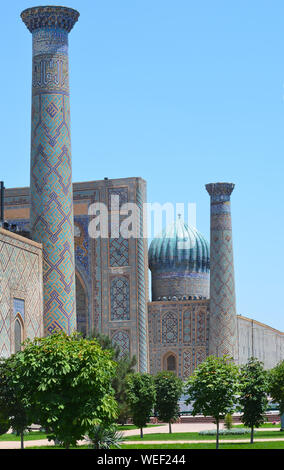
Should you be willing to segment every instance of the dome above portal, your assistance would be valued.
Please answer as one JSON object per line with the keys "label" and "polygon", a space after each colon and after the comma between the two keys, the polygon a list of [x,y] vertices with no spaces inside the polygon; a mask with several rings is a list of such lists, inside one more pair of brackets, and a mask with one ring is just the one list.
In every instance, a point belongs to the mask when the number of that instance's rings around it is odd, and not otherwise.
{"label": "dome above portal", "polygon": [[150,245],[149,252],[149,269],[153,271],[168,269],[182,271],[209,272],[210,262],[210,251],[209,244],[202,234],[196,229],[187,225],[180,217],[172,223],[163,231],[161,235],[153,239]]}

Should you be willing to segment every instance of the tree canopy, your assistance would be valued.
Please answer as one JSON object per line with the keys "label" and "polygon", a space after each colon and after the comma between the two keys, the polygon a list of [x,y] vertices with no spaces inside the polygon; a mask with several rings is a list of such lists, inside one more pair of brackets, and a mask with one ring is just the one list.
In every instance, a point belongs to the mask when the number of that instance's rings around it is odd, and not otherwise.
{"label": "tree canopy", "polygon": [[279,409],[281,417],[281,429],[284,430],[283,424],[284,422],[283,416],[284,414],[284,360],[277,364],[274,368],[269,371],[269,393],[271,398],[273,402],[279,404]]}
{"label": "tree canopy", "polygon": [[183,381],[172,372],[168,371],[163,371],[156,374],[155,379],[156,399],[155,406],[155,410],[160,420],[169,423],[169,431],[171,434],[171,423],[177,419],[179,415],[179,408],[178,401],[182,393],[183,389]]}
{"label": "tree canopy", "polygon": [[130,357],[128,356],[122,356],[120,347],[115,343],[114,344],[108,336],[96,331],[95,330],[89,338],[95,338],[99,343],[103,350],[107,350],[111,351],[113,360],[116,362],[117,366],[115,375],[112,380],[112,386],[114,390],[115,394],[115,398],[117,402],[118,406],[118,416],[117,421],[122,424],[126,422],[128,417],[130,416],[130,412],[129,405],[127,401],[126,392],[126,379],[127,375],[135,372],[135,368],[137,361],[135,356]]}
{"label": "tree canopy", "polygon": [[233,363],[232,359],[227,356],[220,357],[208,356],[194,371],[193,375],[189,377],[185,387],[186,392],[188,395],[187,404],[191,403],[193,407],[192,415],[201,414],[214,417],[217,425],[217,431],[216,446],[218,449],[219,443],[219,427],[220,419],[225,417],[226,413],[232,413],[235,407],[238,382],[237,384],[238,369]]}
{"label": "tree canopy", "polygon": [[127,376],[127,385],[126,392],[127,400],[129,404],[134,424],[140,428],[141,437],[143,437],[143,428],[147,423],[150,418],[152,412],[155,404],[156,394],[154,382],[154,378],[150,374],[144,373],[137,373]]}
{"label": "tree canopy", "polygon": [[9,375],[9,382],[17,391],[27,405],[28,422],[38,423],[48,431],[50,439],[56,439],[68,447],[84,437],[93,426],[97,424],[111,422],[115,419],[117,408],[111,383],[117,366],[111,358],[111,352],[103,351],[96,340],[88,340],[75,333],[69,336],[62,332],[45,337],[26,341],[23,350],[6,359],[7,369],[14,372]]}
{"label": "tree canopy", "polygon": [[241,418],[243,423],[247,426],[251,428],[251,443],[253,443],[253,439],[254,427],[259,427],[264,421],[264,415],[268,402],[267,396],[268,388],[268,377],[266,372],[263,367],[263,364],[255,358],[251,357],[246,364],[240,367],[239,380],[239,396],[238,401],[241,406],[242,416]]}

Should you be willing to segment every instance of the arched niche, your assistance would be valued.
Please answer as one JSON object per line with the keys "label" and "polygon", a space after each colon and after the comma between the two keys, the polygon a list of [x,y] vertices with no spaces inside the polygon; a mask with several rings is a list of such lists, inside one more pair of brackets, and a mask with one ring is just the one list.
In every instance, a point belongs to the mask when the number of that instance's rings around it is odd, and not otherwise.
{"label": "arched niche", "polygon": [[17,315],[15,319],[14,326],[14,352],[16,353],[22,350],[22,344],[24,340],[24,327],[22,319],[20,315]]}
{"label": "arched niche", "polygon": [[177,359],[176,354],[172,353],[174,352],[169,352],[167,353],[166,353],[163,359],[163,368],[164,370],[172,372],[177,373]]}
{"label": "arched niche", "polygon": [[81,276],[77,270],[76,272],[75,278],[76,280],[76,313],[77,327],[77,331],[81,333],[85,336],[88,331],[88,300],[85,285],[83,280]]}

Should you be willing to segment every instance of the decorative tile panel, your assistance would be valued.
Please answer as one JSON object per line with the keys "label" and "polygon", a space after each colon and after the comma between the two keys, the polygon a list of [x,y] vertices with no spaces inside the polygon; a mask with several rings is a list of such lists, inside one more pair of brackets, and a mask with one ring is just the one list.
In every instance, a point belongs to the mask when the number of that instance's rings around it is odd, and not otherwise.
{"label": "decorative tile panel", "polygon": [[130,308],[129,285],[129,281],[126,277],[122,276],[120,277],[116,277],[111,280],[110,294],[111,304],[111,321],[126,320],[130,320]]}
{"label": "decorative tile panel", "polygon": [[129,244],[128,239],[121,237],[119,238],[110,238],[109,241],[109,263],[111,267],[116,267],[127,266],[129,263],[129,253],[128,255]]}
{"label": "decorative tile panel", "polygon": [[127,331],[123,330],[117,330],[112,336],[112,342],[118,345],[120,349],[120,352],[119,357],[122,358],[129,357],[130,353],[130,339],[129,334]]}
{"label": "decorative tile panel", "polygon": [[169,313],[164,314],[162,321],[162,342],[165,343],[176,343],[178,340],[178,321],[177,314],[176,314],[172,312],[167,312]]}

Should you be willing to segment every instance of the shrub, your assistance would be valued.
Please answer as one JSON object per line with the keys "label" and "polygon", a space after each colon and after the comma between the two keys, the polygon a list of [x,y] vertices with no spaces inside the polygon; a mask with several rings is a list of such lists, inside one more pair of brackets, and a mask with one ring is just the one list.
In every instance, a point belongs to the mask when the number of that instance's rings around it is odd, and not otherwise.
{"label": "shrub", "polygon": [[229,413],[225,415],[225,419],[224,424],[225,428],[229,430],[230,429],[232,428],[233,422],[232,414]]}
{"label": "shrub", "polygon": [[[237,428],[233,429],[223,429],[219,430],[219,434],[222,435],[241,435],[246,434],[250,432],[250,429],[248,428]],[[207,430],[201,431],[200,430],[199,435],[216,435],[217,431],[213,429],[214,430]]]}

